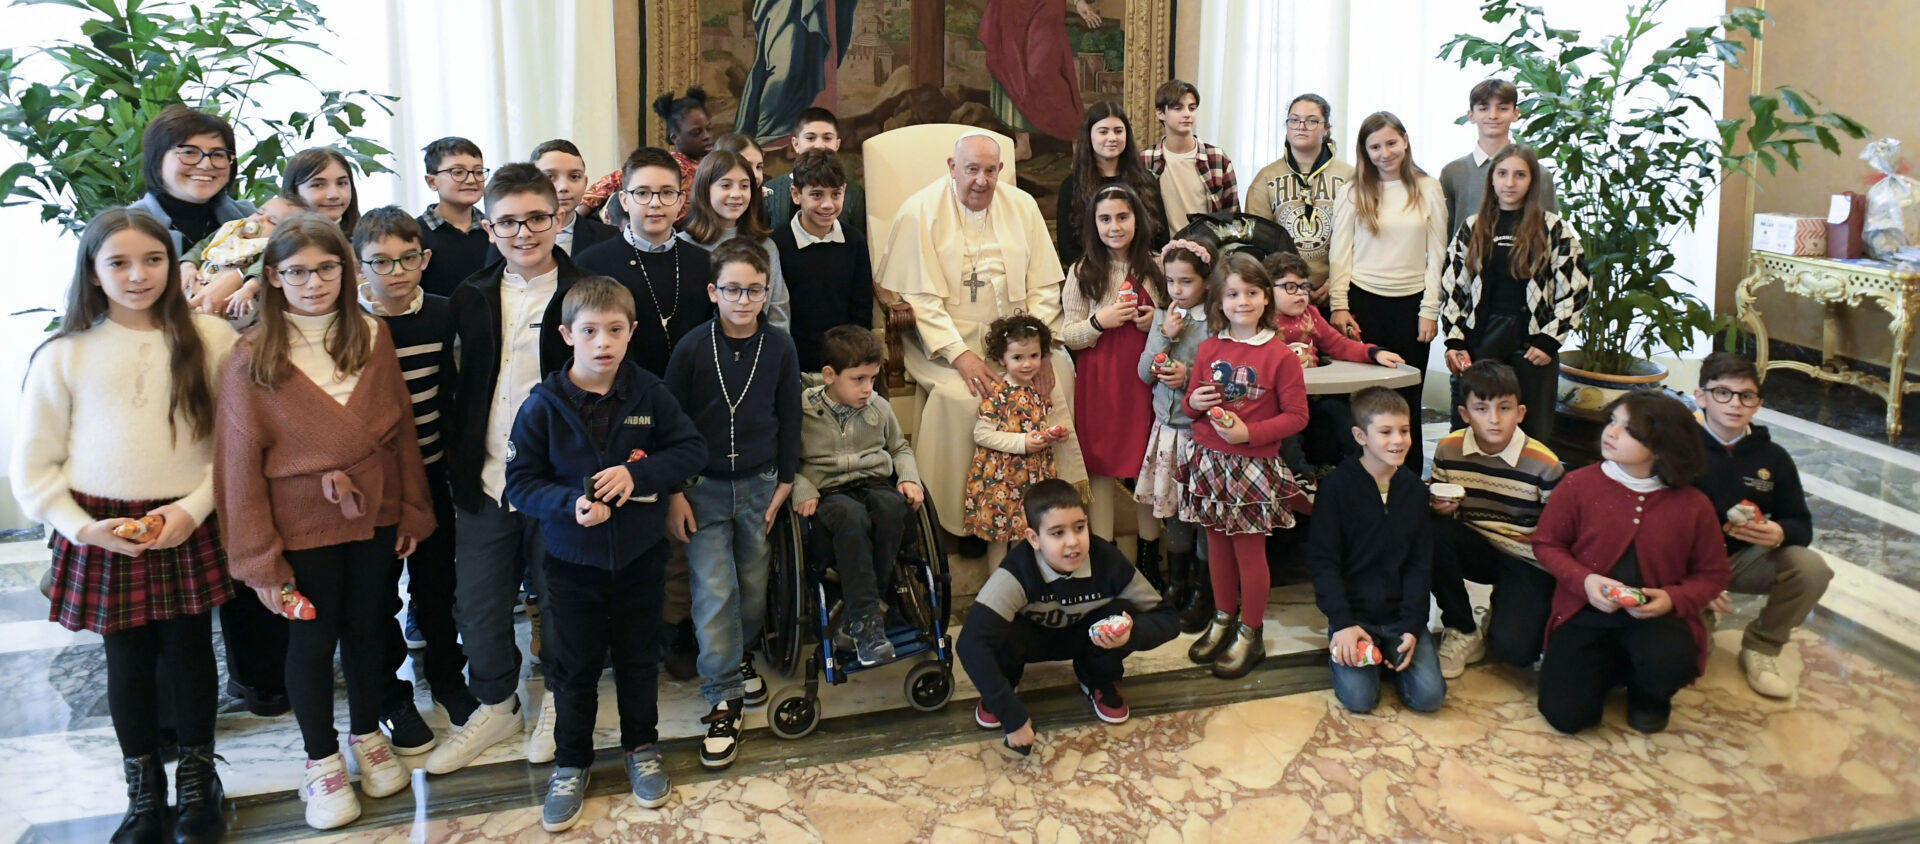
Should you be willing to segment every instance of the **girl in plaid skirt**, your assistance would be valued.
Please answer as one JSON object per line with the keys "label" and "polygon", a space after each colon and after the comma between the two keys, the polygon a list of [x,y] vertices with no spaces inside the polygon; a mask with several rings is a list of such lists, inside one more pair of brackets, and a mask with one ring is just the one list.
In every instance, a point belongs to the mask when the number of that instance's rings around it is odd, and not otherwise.
{"label": "girl in plaid skirt", "polygon": [[1193,450],[1183,465],[1180,518],[1200,525],[1207,530],[1209,570],[1218,610],[1189,653],[1194,662],[1212,663],[1216,677],[1241,677],[1263,658],[1262,627],[1270,584],[1264,543],[1271,530],[1293,527],[1294,520],[1284,501],[1299,491],[1278,450],[1283,439],[1304,430],[1308,416],[1304,376],[1298,357],[1286,343],[1277,339],[1273,282],[1258,260],[1244,252],[1224,257],[1215,270],[1207,305],[1209,329],[1216,333],[1199,345],[1183,408],[1192,420]]}
{"label": "girl in plaid skirt", "polygon": [[[1157,519],[1165,519],[1168,544],[1166,598],[1179,608],[1183,632],[1199,632],[1214,612],[1208,572],[1198,559],[1195,524],[1178,519],[1182,485],[1176,478],[1182,464],[1192,453],[1191,421],[1181,408],[1199,344],[1208,336],[1205,310],[1207,279],[1212,271],[1209,249],[1190,240],[1175,240],[1161,251],[1168,294],[1166,307],[1157,308],[1137,365],[1139,377],[1152,387],[1154,419],[1135,487],[1136,499]],[[1163,354],[1167,360],[1163,366],[1155,362]]]}
{"label": "girl in plaid skirt", "polygon": [[61,327],[35,351],[28,367],[10,472],[15,496],[29,516],[52,529],[51,619],[69,629],[101,633],[107,665],[109,710],[122,751],[130,805],[113,841],[158,841],[165,832],[167,783],[160,758],[157,675],[163,660],[171,677],[170,706],[181,749],[176,829],[183,840],[214,841],[224,835],[223,790],[212,765],[217,677],[211,640],[211,609],[235,597],[212,511],[213,371],[236,340],[232,329],[218,317],[192,314],[181,285],[179,263],[166,228],[144,210],[116,209],[98,216],[84,232]]}

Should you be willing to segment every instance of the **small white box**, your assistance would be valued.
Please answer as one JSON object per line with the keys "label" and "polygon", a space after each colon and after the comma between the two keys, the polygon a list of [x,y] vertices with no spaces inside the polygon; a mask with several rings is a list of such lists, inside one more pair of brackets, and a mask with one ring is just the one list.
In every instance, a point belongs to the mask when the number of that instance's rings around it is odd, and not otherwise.
{"label": "small white box", "polygon": [[1826,252],[1826,221],[1825,217],[1768,213],[1754,215],[1752,249],[1796,256],[1824,256]]}

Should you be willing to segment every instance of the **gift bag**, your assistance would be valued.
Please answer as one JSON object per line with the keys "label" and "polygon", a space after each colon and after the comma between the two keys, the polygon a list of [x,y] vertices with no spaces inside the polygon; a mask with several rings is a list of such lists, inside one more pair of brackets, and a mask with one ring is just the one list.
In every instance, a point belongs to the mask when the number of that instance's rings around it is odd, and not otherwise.
{"label": "gift bag", "polygon": [[1906,258],[1911,261],[1912,252],[1900,253],[1911,248],[1920,248],[1920,186],[1914,179],[1896,172],[1900,155],[1900,142],[1893,138],[1883,138],[1868,144],[1860,155],[1861,159],[1884,174],[1883,178],[1867,191],[1864,239],[1868,256],[1890,261]]}

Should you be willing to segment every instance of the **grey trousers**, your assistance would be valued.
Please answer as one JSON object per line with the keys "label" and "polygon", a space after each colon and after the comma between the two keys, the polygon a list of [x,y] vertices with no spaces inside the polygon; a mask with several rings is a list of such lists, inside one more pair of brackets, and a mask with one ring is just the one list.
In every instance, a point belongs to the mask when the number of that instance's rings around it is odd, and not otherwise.
{"label": "grey trousers", "polygon": [[1732,593],[1766,595],[1768,600],[1757,617],[1745,630],[1741,647],[1777,657],[1793,631],[1804,622],[1826,590],[1833,576],[1832,570],[1820,555],[1803,546],[1783,546],[1771,549],[1750,545],[1729,558],[1732,575],[1728,590]]}

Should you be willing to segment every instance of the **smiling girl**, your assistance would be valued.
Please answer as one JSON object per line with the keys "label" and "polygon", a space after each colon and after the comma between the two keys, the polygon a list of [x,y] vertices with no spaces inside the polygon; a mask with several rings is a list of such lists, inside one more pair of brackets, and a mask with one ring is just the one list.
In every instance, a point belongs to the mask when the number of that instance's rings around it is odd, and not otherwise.
{"label": "smiling girl", "polygon": [[336,150],[322,147],[305,150],[288,159],[284,168],[281,189],[283,193],[294,194],[307,201],[313,210],[336,224],[343,233],[351,233],[360,217],[357,192],[348,159]]}
{"label": "smiling girl", "polygon": [[1105,101],[1089,105],[1080,135],[1075,140],[1073,162],[1068,175],[1062,179],[1056,207],[1056,247],[1061,264],[1068,265],[1080,259],[1086,248],[1081,228],[1090,219],[1095,195],[1104,187],[1118,182],[1132,189],[1145,208],[1137,227],[1139,236],[1155,251],[1167,242],[1169,234],[1156,178],[1148,171],[1139,154],[1129,117],[1117,102]]}
{"label": "smiling girl", "polygon": [[763,317],[768,323],[787,332],[791,324],[789,290],[781,271],[778,252],[766,223],[759,181],[754,175],[754,163],[739,153],[716,148],[702,160],[693,178],[685,227],[677,236],[711,253],[720,243],[735,237],[745,237],[762,249],[770,262],[769,293]]}

